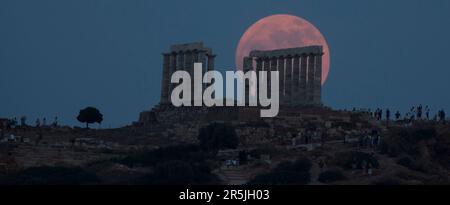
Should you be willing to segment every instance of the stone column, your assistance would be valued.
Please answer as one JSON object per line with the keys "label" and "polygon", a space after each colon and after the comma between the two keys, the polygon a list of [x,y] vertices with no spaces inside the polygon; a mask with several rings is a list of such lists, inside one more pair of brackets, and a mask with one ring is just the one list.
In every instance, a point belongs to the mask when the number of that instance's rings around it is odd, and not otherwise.
{"label": "stone column", "polygon": [[[271,57],[270,60],[270,71],[277,71],[277,57]],[[268,96],[270,97],[272,96],[271,91],[271,74],[272,76],[271,72],[268,72]]]}
{"label": "stone column", "polygon": [[171,103],[171,94],[174,88],[174,86],[171,82],[171,76],[172,76],[175,71],[176,73],[177,67],[177,54],[175,53],[171,53],[170,57],[169,70],[169,94],[168,98]]}
{"label": "stone column", "polygon": [[289,106],[293,105],[292,104],[292,86],[293,76],[292,69],[293,65],[292,56],[287,56],[286,58],[285,75],[286,75],[285,80],[285,94],[286,104]]}
{"label": "stone column", "polygon": [[193,52],[194,60],[195,63],[200,62],[199,59],[199,51],[198,50],[194,50]]}
{"label": "stone column", "polygon": [[264,58],[263,59],[264,64],[263,67],[263,71],[269,71],[270,69],[270,59],[266,57]]}
{"label": "stone column", "polygon": [[269,75],[270,67],[270,58],[266,57],[262,60],[264,61],[263,70],[263,71],[267,71],[266,74],[267,82],[266,80],[267,84],[266,83],[267,96],[271,97],[270,96],[270,90],[268,89],[270,85],[270,73]]}
{"label": "stone column", "polygon": [[[180,71],[185,70],[184,65],[184,58],[185,60],[184,55],[185,55],[183,51],[179,51],[177,54],[177,60],[176,67],[176,71]],[[180,96],[183,97],[184,93],[181,93]]]}
{"label": "stone column", "polygon": [[292,101],[295,106],[300,104],[300,83],[299,60],[299,56],[297,55],[295,55],[293,59],[293,79],[292,92],[293,94]]}
{"label": "stone column", "polygon": [[[207,54],[207,65],[203,65],[203,70],[206,72],[210,71],[214,71],[214,69],[215,59],[216,55]],[[206,89],[205,85],[203,85],[203,87],[202,91],[204,91]],[[206,86],[210,86],[212,83],[208,84]],[[212,96],[215,97],[215,93],[213,93]],[[204,63],[203,61],[202,63]]]}
{"label": "stone column", "polygon": [[315,60],[314,86],[314,95],[313,100],[314,104],[319,105],[321,105],[321,100],[322,76],[322,59],[323,53],[320,53],[316,55]]}
{"label": "stone column", "polygon": [[277,60],[277,68],[278,66],[280,85],[279,84],[280,89],[279,90],[280,104],[284,105],[285,103],[285,61],[283,56],[279,56]]}
{"label": "stone column", "polygon": [[262,59],[258,57],[258,59],[257,57],[255,61],[256,63],[256,71],[261,71],[262,69]]}
{"label": "stone column", "polygon": [[314,83],[314,77],[315,59],[315,55],[313,54],[309,54],[308,56],[308,60],[307,79],[307,103],[309,104],[313,104]]}
{"label": "stone column", "polygon": [[169,81],[169,70],[170,58],[170,54],[164,53],[163,56],[163,69],[162,74],[163,72],[161,83],[161,96],[160,103],[163,104],[167,104],[169,101]]}
{"label": "stone column", "polygon": [[257,98],[257,102],[259,106],[259,88],[260,78],[260,74],[259,72],[263,70],[263,61],[260,57],[256,57],[255,61],[256,63],[256,70],[257,80],[255,85],[256,87],[256,93],[255,93]]}
{"label": "stone column", "polygon": [[[243,95],[241,99],[245,99],[245,106],[248,106],[249,104],[250,94],[251,96],[250,83],[255,79],[245,80],[244,78],[244,86]],[[243,69],[244,75],[248,72],[253,70],[253,59],[250,57],[244,57],[243,65]]]}
{"label": "stone column", "polygon": [[305,54],[304,54],[300,56],[300,68],[299,91],[299,95],[300,99],[299,103],[304,105],[306,102],[307,97],[306,96],[307,94],[306,89],[306,85],[307,75],[306,77],[307,71],[307,64],[308,56]]}
{"label": "stone column", "polygon": [[215,55],[208,54],[208,56],[207,54],[208,58],[207,71],[214,71],[215,57],[217,56]]}
{"label": "stone column", "polygon": [[[194,87],[194,61],[193,52],[186,50],[184,56],[184,70],[189,73],[189,74],[191,77],[191,88],[193,91]],[[194,92],[191,92],[191,98],[193,102],[194,100]]]}
{"label": "stone column", "polygon": [[194,72],[193,61],[194,63],[193,53],[191,51],[187,51],[185,52],[184,63],[184,70],[188,72],[191,76],[192,78],[194,73],[193,70]]}
{"label": "stone column", "polygon": [[184,52],[180,52],[182,51],[178,52],[177,59],[177,64],[176,69],[177,71],[186,69],[184,67]]}

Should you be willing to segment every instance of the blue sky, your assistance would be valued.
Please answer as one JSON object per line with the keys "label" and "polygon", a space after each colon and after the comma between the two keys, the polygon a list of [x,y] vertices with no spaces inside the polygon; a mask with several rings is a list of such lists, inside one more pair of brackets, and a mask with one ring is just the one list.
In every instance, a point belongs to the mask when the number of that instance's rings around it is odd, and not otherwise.
{"label": "blue sky", "polygon": [[26,115],[32,123],[37,118],[58,116],[63,124],[80,125],[75,118],[81,108],[92,105],[98,107],[106,117],[102,127],[115,127],[125,125],[137,120],[140,111],[149,109],[159,101],[162,60],[161,53],[168,50],[169,44],[202,41],[217,54],[216,67],[222,71],[234,68],[235,49],[242,34],[251,24],[264,17],[275,14],[292,14],[306,19],[319,28],[330,46],[331,62],[329,77],[323,89],[323,102],[332,108],[378,107],[404,111],[413,105],[421,103],[429,105],[434,109],[450,109],[449,81],[450,71],[447,61],[450,47],[450,0],[381,0],[377,1],[361,0],[347,0],[333,1],[329,0],[285,1],[281,0],[215,1],[177,1],[173,0],[159,1],[79,0],[75,1],[63,0],[1,0],[0,5],[0,118]]}

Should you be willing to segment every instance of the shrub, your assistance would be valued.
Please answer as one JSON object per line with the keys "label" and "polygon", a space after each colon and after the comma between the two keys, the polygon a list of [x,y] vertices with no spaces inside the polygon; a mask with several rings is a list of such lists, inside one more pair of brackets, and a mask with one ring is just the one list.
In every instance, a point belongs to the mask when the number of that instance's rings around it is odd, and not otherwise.
{"label": "shrub", "polygon": [[201,184],[207,184],[212,183],[217,181],[217,178],[211,174],[211,169],[204,163],[189,163],[184,161],[178,160],[172,160],[170,161],[162,162],[156,165],[154,173],[143,177],[136,183],[143,184],[150,184],[173,185]]}
{"label": "shrub", "polygon": [[312,166],[312,165],[311,161],[305,158],[301,158],[293,162],[288,161],[282,162],[274,169],[277,171],[283,171],[302,172],[309,172],[309,171]]}
{"label": "shrub", "polygon": [[402,157],[397,160],[397,164],[401,165],[410,169],[415,169],[415,165],[413,160],[409,157],[407,156],[403,156],[405,157]]}
{"label": "shrub", "polygon": [[311,176],[310,175],[310,170],[312,163],[307,158],[303,158],[297,160],[293,162],[288,161],[282,162],[275,168],[270,172],[266,174],[260,175],[251,180],[248,184],[259,185],[296,185],[309,184]]}
{"label": "shrub", "polygon": [[373,169],[374,168],[379,168],[379,163],[377,159],[372,155],[371,154],[357,151],[351,151],[347,152],[342,152],[337,154],[333,161],[335,165],[348,169],[352,168],[353,163],[356,163],[356,168],[361,169],[363,168],[363,164],[365,161],[367,165],[371,165]]}
{"label": "shrub", "polygon": [[423,125],[412,128],[402,128],[392,129],[387,137],[383,141],[380,149],[382,153],[387,154],[392,157],[396,157],[402,154],[405,154],[416,157],[420,156],[420,150],[418,144],[422,141],[433,139],[437,138],[437,133],[434,127]]}
{"label": "shrub", "polygon": [[208,157],[198,146],[194,145],[181,145],[179,146],[172,146],[168,147],[160,148],[156,150],[142,152],[128,156],[122,160],[120,160],[120,163],[124,164],[131,167],[136,166],[153,166],[160,162],[160,161],[171,160],[196,161],[203,161]]}
{"label": "shrub", "polygon": [[200,132],[198,138],[200,142],[200,145],[203,149],[208,150],[231,149],[235,149],[238,146],[239,140],[236,133],[234,128],[231,124],[217,123],[212,123],[205,127],[200,129]]}
{"label": "shrub", "polygon": [[211,173],[211,169],[207,162],[208,156],[198,145],[183,145],[179,146],[174,146],[162,148],[129,156],[122,160],[120,160],[120,163],[133,167],[134,166],[140,166],[153,167],[154,172],[143,177],[136,181],[137,184],[165,184],[170,185],[193,184],[206,184],[218,181],[216,177]]}
{"label": "shrub", "polygon": [[329,183],[342,180],[345,180],[346,178],[342,172],[341,170],[337,169],[332,169],[325,171],[320,174],[318,180],[323,183]]}
{"label": "shrub", "polygon": [[412,170],[426,173],[431,171],[431,170],[436,169],[436,168],[433,164],[426,160],[422,159],[414,160],[411,158],[407,156],[405,156],[397,160],[397,164],[401,165],[407,168]]}

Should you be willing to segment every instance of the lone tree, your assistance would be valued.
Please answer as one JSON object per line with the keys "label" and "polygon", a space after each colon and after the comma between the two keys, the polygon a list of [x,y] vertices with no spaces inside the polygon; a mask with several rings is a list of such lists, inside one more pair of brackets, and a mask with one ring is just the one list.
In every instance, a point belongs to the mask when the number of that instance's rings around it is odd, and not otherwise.
{"label": "lone tree", "polygon": [[77,120],[82,123],[86,123],[86,128],[89,128],[89,124],[94,123],[98,123],[100,124],[103,120],[103,116],[97,108],[91,107],[87,107],[87,108],[80,110]]}

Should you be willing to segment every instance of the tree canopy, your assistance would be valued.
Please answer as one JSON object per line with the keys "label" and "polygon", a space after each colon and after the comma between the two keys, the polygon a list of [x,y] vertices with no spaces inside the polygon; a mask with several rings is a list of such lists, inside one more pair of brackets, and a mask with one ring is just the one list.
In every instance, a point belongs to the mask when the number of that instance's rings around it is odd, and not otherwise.
{"label": "tree canopy", "polygon": [[103,120],[103,116],[97,108],[91,107],[87,107],[84,109],[80,110],[77,120],[82,123],[86,123],[86,127],[89,128],[89,124],[95,123],[99,123],[100,124]]}

